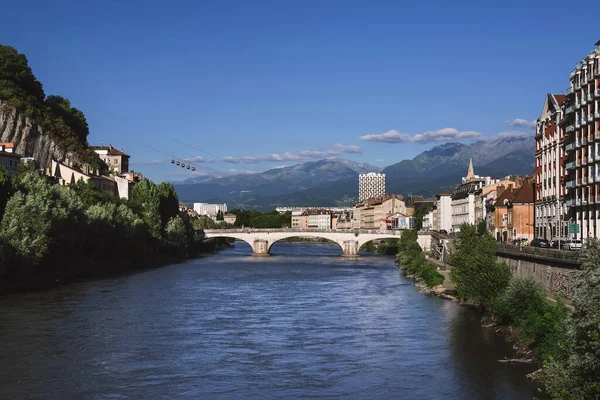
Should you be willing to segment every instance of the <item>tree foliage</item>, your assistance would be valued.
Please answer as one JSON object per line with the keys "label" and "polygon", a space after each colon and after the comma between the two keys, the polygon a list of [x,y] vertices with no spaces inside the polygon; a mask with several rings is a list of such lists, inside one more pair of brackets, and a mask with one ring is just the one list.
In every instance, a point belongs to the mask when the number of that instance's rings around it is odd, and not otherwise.
{"label": "tree foliage", "polygon": [[12,194],[13,190],[12,184],[9,176],[6,170],[3,166],[0,166],[0,219],[4,213],[7,201]]}
{"label": "tree foliage", "polygon": [[582,270],[579,274],[574,285],[573,302],[573,311],[567,323],[566,342],[563,346],[563,351],[545,365],[545,377],[543,381],[546,390],[553,398],[562,399],[600,399],[600,241],[590,238],[582,252]]}
{"label": "tree foliage", "polygon": [[428,204],[423,204],[421,205],[415,209],[414,220],[414,229],[417,231],[423,228],[423,220],[424,216],[428,214],[432,207]]}
{"label": "tree foliage", "polygon": [[497,297],[507,287],[511,274],[507,266],[496,262],[496,244],[493,238],[488,235],[479,236],[474,225],[466,223],[462,224],[454,242],[455,250],[450,254],[449,263],[452,267],[451,278],[459,295],[464,298],[484,307],[488,306],[492,298]]}
{"label": "tree foliage", "polygon": [[10,46],[0,45],[0,98],[27,115],[43,127],[48,130],[54,141],[66,151],[76,154],[81,161],[91,161],[88,150],[87,138],[89,131],[87,122],[83,112],[71,106],[70,101],[60,96],[46,96],[41,83],[36,78],[28,63],[27,57]]}

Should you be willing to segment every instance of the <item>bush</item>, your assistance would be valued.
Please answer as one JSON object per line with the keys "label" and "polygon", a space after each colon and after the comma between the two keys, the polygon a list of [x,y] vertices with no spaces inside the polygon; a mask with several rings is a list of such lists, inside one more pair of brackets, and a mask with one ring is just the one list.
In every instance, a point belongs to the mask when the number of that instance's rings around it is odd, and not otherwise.
{"label": "bush", "polygon": [[408,233],[405,236],[405,230],[397,246],[402,249],[397,255],[396,263],[400,268],[404,270],[406,274],[415,276],[423,281],[428,287],[432,287],[443,284],[444,280],[444,276],[439,273],[434,267],[428,265],[427,260],[416,240],[417,240],[416,234]]}
{"label": "bush", "polygon": [[536,292],[543,293],[542,283],[531,277],[518,277],[516,276],[511,278],[505,291],[499,296],[492,300],[491,310],[492,314],[501,319],[502,323],[512,323],[516,318],[520,317],[532,301],[536,295]]}
{"label": "bush", "polygon": [[543,380],[544,387],[551,397],[559,399],[600,399],[600,242],[595,239],[590,239],[582,251],[582,270],[578,275],[574,285],[573,306],[574,310],[567,322],[566,336],[556,357],[548,361],[545,365],[545,376]]}

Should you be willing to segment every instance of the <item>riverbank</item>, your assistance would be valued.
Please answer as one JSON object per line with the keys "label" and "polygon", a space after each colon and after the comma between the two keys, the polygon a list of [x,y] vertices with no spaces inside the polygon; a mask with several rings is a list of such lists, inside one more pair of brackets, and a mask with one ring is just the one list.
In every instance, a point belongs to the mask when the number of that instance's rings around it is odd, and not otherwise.
{"label": "riverbank", "polygon": [[87,260],[75,262],[65,262],[60,268],[31,271],[24,271],[19,274],[8,274],[0,275],[0,296],[17,293],[43,290],[75,282],[113,277],[166,266],[181,263],[187,260],[219,251],[232,246],[228,243],[224,242],[201,247],[198,251],[191,255],[183,257],[174,254],[160,253],[156,252],[143,258],[124,258],[116,260],[99,261],[95,260]]}
{"label": "riverbank", "polygon": [[[444,276],[444,283],[430,288],[419,276],[407,274],[405,269],[399,266],[406,277],[413,280],[416,288],[422,293],[433,296],[452,301],[461,306],[469,308],[475,311],[479,317],[481,325],[485,328],[493,330],[495,334],[502,337],[507,343],[511,344],[516,356],[512,358],[499,359],[498,363],[525,364],[531,364],[540,368],[526,376],[534,381],[541,372],[542,362],[539,356],[531,347],[520,340],[521,331],[509,325],[500,323],[491,315],[483,313],[480,307],[468,301],[462,300],[458,297],[450,278],[450,274],[448,270],[438,270],[438,272]],[[438,260],[429,258],[427,262],[431,265],[439,267],[444,264]]]}

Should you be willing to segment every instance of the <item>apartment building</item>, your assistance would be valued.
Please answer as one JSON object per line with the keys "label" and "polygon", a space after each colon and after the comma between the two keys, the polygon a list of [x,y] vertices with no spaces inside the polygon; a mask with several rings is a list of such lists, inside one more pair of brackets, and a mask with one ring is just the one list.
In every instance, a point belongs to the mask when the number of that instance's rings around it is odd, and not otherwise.
{"label": "apartment building", "polygon": [[578,236],[584,239],[588,237],[600,237],[600,85],[600,41],[595,44],[596,48],[584,58],[580,62],[570,74],[570,86],[567,92],[567,98],[563,105],[564,113],[560,124],[564,128],[565,136],[566,165],[565,203],[569,209],[565,224],[577,224],[580,232]]}
{"label": "apartment building", "polygon": [[548,94],[546,96],[541,116],[536,120],[535,151],[535,215],[535,236],[549,239],[564,235],[567,218],[567,207],[565,203],[566,188],[565,181],[567,174],[565,167],[567,156],[565,148],[565,124],[567,120],[563,118],[566,110],[565,106],[568,102],[566,95]]}
{"label": "apartment building", "polygon": [[331,211],[327,210],[308,210],[304,212],[308,215],[307,221],[307,225],[309,229],[331,229],[332,225],[332,218]]}
{"label": "apartment building", "polygon": [[111,171],[117,174],[126,173],[129,171],[129,162],[130,156],[123,151],[116,148],[111,145],[107,146],[93,146],[92,149],[97,153],[99,158],[106,164]]}
{"label": "apartment building", "polygon": [[515,187],[511,184],[504,190],[496,200],[494,206],[495,226],[493,234],[497,240],[506,243],[518,238],[525,238],[530,242],[534,237],[534,211],[535,191],[531,181],[527,180],[519,186]]}
{"label": "apartment building", "polygon": [[364,174],[359,174],[359,202],[367,199],[381,196],[385,194],[385,174],[377,173],[368,173]]}
{"label": "apartment building", "polygon": [[388,219],[392,214],[397,213],[406,214],[407,208],[402,195],[385,195],[367,199],[356,204],[353,210],[353,214],[354,222],[352,226],[356,229],[387,229],[388,223]]}
{"label": "apartment building", "polygon": [[451,205],[453,192],[454,191],[451,190],[441,193],[436,196],[437,202],[436,208],[437,208],[437,230],[445,230],[446,232],[450,232],[452,227],[452,209]]}
{"label": "apartment building", "polygon": [[221,204],[201,203],[193,203],[193,209],[200,215],[206,215],[212,217],[216,217],[216,216],[220,210],[223,214],[227,212],[227,206],[225,203]]}

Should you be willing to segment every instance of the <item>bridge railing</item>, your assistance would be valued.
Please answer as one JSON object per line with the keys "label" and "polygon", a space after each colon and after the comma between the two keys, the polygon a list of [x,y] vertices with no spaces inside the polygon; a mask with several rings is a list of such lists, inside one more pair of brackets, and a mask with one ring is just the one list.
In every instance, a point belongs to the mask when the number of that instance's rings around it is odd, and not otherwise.
{"label": "bridge railing", "polygon": [[395,230],[360,229],[321,229],[309,228],[305,229],[291,228],[235,228],[233,229],[205,229],[204,232],[209,233],[273,233],[277,232],[294,233],[346,233],[369,234],[382,234],[398,236],[401,236],[401,231]]}

